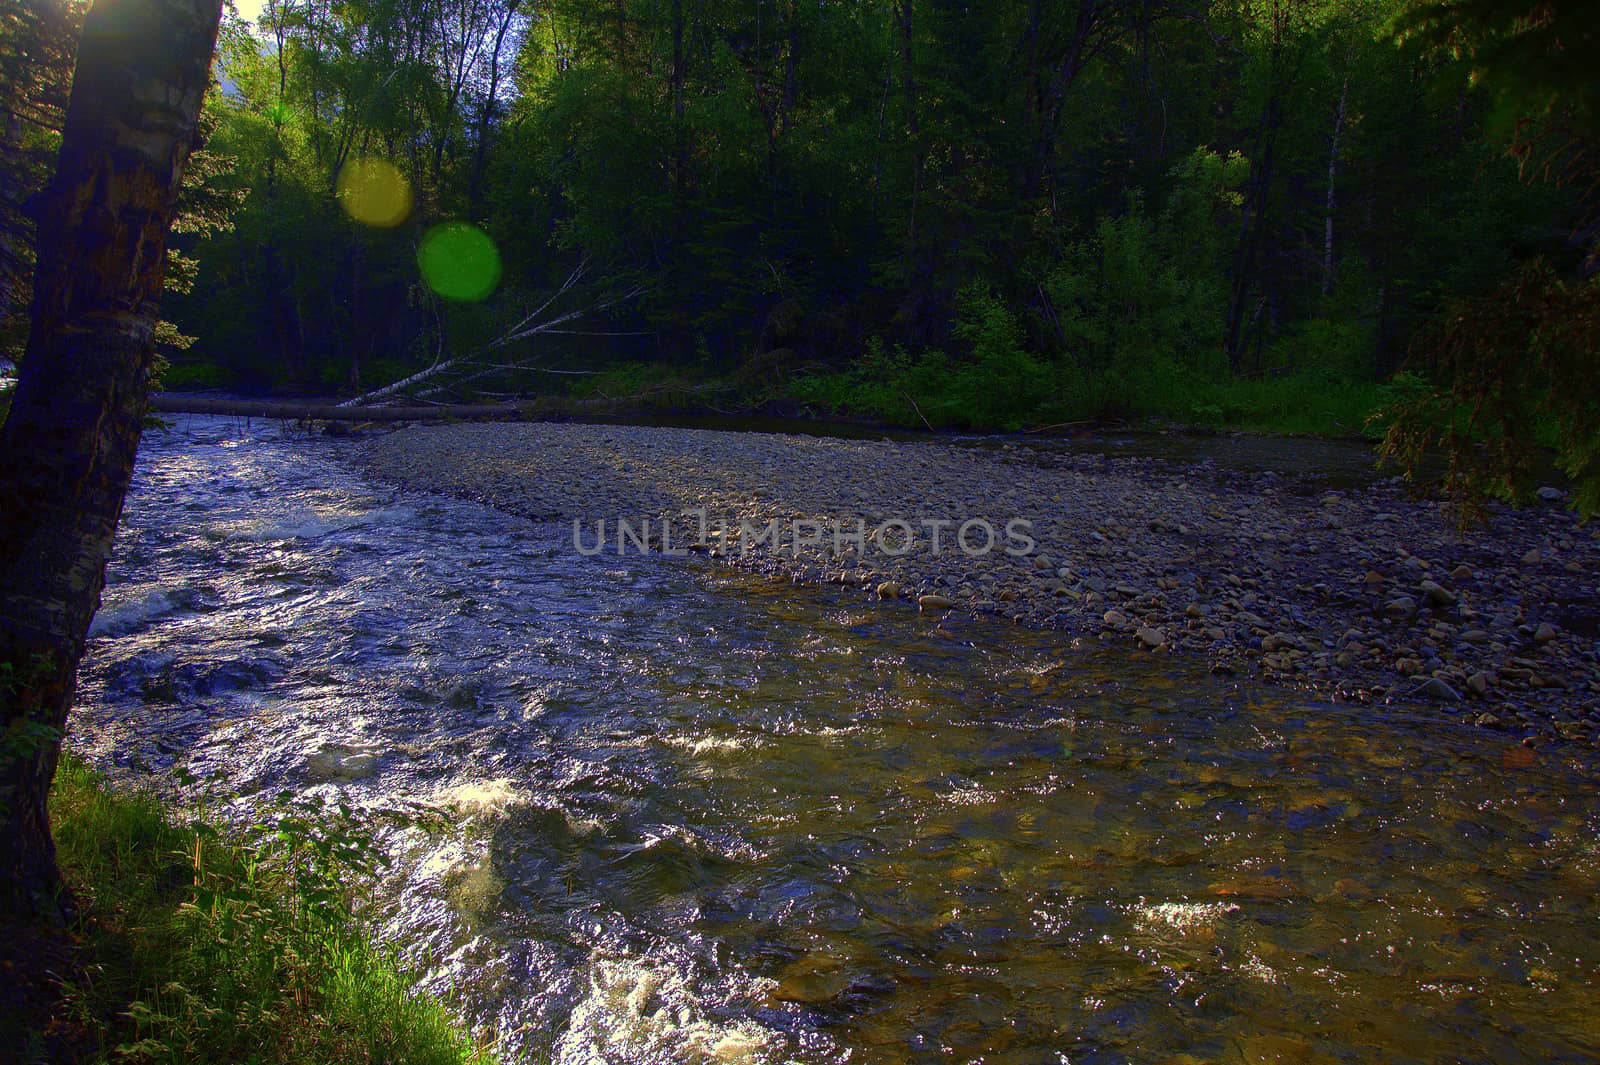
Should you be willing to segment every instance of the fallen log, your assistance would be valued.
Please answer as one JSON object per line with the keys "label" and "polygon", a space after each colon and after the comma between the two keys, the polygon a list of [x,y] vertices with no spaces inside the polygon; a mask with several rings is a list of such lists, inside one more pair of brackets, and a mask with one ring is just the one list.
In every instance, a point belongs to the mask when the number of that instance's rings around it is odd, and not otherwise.
{"label": "fallen log", "polygon": [[315,404],[262,400],[224,399],[163,393],[151,397],[150,408],[153,413],[170,414],[206,414],[311,421],[347,421],[354,422],[436,420],[517,420],[524,415],[524,406],[514,403],[402,406],[348,407],[323,403]]}

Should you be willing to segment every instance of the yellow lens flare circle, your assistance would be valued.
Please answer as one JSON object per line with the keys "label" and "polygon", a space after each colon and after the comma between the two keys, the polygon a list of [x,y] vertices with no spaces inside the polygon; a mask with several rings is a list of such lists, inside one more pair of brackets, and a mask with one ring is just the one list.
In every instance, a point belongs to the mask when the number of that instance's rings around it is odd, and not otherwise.
{"label": "yellow lens flare circle", "polygon": [[356,221],[378,228],[391,228],[400,224],[409,216],[413,203],[412,191],[408,182],[396,167],[382,159],[368,157],[350,160],[341,168],[336,185],[336,195],[343,209]]}
{"label": "yellow lens flare circle", "polygon": [[444,298],[466,302],[482,301],[494,291],[501,277],[502,263],[496,244],[480,228],[464,222],[446,222],[435,226],[426,233],[418,249],[418,262],[424,280],[433,291]]}

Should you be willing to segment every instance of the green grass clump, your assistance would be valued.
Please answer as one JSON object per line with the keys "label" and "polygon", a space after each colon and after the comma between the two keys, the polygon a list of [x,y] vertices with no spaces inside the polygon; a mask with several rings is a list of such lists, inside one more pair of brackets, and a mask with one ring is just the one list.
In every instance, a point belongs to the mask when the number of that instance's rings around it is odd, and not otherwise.
{"label": "green grass clump", "polygon": [[1071,363],[1052,363],[1026,355],[957,361],[933,351],[915,357],[874,347],[849,371],[801,377],[791,383],[791,395],[806,411],[870,418],[909,428],[1009,430],[1051,425],[1098,422],[1169,425],[1303,435],[1344,436],[1372,433],[1366,421],[1390,399],[1390,387],[1376,382],[1341,379],[1322,373],[1254,377],[1196,373],[1165,362],[1089,375]]}
{"label": "green grass clump", "polygon": [[114,789],[77,759],[64,755],[52,792],[51,811],[63,874],[89,918],[81,931],[79,976],[66,987],[65,1003],[74,1024],[96,1030],[100,1061],[274,1063],[302,1065],[392,1062],[421,1065],[493,1062],[493,1056],[452,1020],[442,1002],[415,991],[394,956],[374,947],[351,906],[351,886],[373,873],[381,860],[344,812],[299,805],[238,840],[225,837],[203,819],[179,820],[152,795]]}

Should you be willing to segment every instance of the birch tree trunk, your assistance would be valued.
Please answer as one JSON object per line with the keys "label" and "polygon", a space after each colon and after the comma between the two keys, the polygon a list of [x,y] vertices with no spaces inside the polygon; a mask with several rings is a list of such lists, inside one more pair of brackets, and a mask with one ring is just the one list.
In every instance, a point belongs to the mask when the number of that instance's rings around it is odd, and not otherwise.
{"label": "birch tree trunk", "polygon": [[87,630],[98,601],[145,414],[168,231],[208,80],[221,7],[216,0],[99,0],[85,20],[57,170],[41,202],[31,333],[9,416],[0,433],[0,766],[0,916],[23,917],[52,911],[59,883],[46,806]]}
{"label": "birch tree trunk", "polygon": [[1334,216],[1336,204],[1336,172],[1340,140],[1346,114],[1349,80],[1347,75],[1343,82],[1334,120],[1330,141],[1325,210],[1324,246],[1321,268],[1321,293],[1325,298],[1332,290],[1334,257]]}

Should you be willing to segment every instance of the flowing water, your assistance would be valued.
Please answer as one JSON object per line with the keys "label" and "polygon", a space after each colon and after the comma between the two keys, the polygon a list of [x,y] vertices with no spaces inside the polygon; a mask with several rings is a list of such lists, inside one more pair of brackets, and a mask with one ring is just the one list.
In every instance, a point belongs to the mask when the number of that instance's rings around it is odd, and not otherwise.
{"label": "flowing water", "polygon": [[189,418],[145,443],[84,673],[74,741],[101,765],[245,818],[282,790],[341,797],[359,810],[396,863],[372,896],[383,931],[437,988],[458,990],[471,1017],[502,1035],[508,1058],[576,1063],[777,1062],[1244,1062],[1600,1060],[1600,814],[1592,756],[1575,748],[1523,749],[1496,735],[1394,710],[1337,707],[1279,690],[1218,682],[1184,660],[1065,648],[1054,635],[947,619],[659,557],[579,557],[566,530],[368,484],[341,463],[342,443],[219,419]]}

